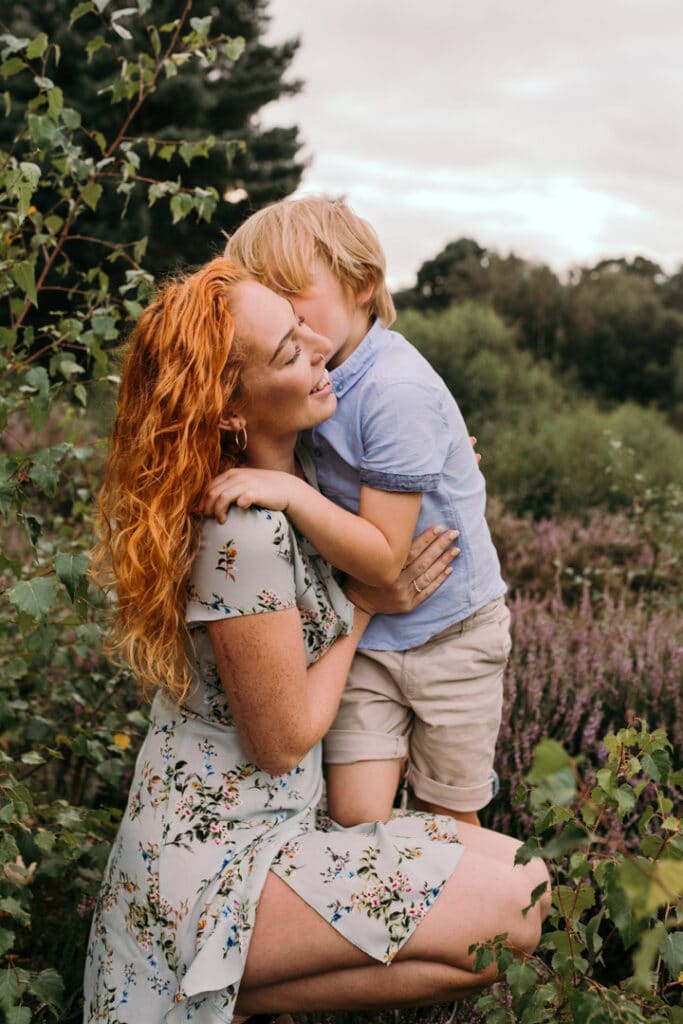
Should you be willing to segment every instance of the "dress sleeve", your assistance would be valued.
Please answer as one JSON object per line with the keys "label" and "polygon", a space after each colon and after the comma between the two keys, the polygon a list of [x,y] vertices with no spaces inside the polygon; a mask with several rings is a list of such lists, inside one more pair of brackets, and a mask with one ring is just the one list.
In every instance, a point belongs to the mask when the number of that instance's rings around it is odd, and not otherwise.
{"label": "dress sleeve", "polygon": [[290,526],[283,513],[254,508],[245,510],[232,507],[224,525],[213,519],[203,521],[199,549],[194,561],[189,581],[186,619],[189,624],[296,607],[296,598]]}

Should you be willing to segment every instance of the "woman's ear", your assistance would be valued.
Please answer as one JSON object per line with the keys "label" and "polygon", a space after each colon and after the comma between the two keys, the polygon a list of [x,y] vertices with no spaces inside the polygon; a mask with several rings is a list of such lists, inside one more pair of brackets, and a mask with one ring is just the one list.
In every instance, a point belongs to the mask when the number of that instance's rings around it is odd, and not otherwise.
{"label": "woman's ear", "polygon": [[227,414],[219,420],[219,429],[227,431],[237,433],[246,427],[246,421],[243,415],[239,414]]}

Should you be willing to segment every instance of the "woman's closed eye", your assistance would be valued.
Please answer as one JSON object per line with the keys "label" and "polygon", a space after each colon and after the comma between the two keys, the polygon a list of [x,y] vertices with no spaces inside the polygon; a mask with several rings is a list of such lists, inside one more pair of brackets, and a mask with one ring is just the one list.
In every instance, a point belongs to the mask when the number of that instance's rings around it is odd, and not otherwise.
{"label": "woman's closed eye", "polygon": [[295,351],[292,357],[286,361],[284,365],[288,366],[296,362],[299,357],[301,353],[301,346],[297,344],[295,347]]}

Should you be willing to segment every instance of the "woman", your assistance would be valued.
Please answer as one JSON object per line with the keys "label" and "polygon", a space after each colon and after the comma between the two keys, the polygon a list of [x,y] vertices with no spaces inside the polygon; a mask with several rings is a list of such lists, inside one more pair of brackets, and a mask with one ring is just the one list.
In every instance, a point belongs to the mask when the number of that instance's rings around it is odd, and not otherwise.
{"label": "woman", "polygon": [[208,480],[240,458],[249,466],[307,474],[295,449],[297,434],[332,415],[336,402],[324,370],[329,344],[296,319],[290,304],[219,258],[196,273],[166,287],[142,315],[131,337],[124,366],[112,450],[101,498],[100,578],[108,567],[116,588],[118,645],[144,683],[158,688],[126,811],[111,855],[93,924],[86,971],[85,1020],[95,1022],[230,1022],[234,1011],[243,1014],[421,1004],[473,993],[493,979],[491,971],[474,975],[468,946],[504,932],[521,955],[536,947],[547,896],[523,916],[533,889],[548,877],[540,861],[512,868],[518,843],[499,835],[428,815],[410,814],[354,829],[316,828],[314,811],[322,786],[319,743],[334,716],[351,659],[372,610],[370,590],[353,587],[354,608],[327,565],[278,511],[232,508],[225,524],[193,516]]}

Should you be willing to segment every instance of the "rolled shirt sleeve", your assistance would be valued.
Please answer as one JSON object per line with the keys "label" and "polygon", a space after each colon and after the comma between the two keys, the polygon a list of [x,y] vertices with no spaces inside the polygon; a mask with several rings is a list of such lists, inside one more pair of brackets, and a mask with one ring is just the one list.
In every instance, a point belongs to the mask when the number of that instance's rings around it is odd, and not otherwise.
{"label": "rolled shirt sleeve", "polygon": [[437,489],[451,442],[446,418],[442,408],[442,398],[437,387],[405,379],[391,381],[375,382],[368,391],[362,418],[363,455],[360,467],[360,482],[374,489],[392,492],[429,492]]}

